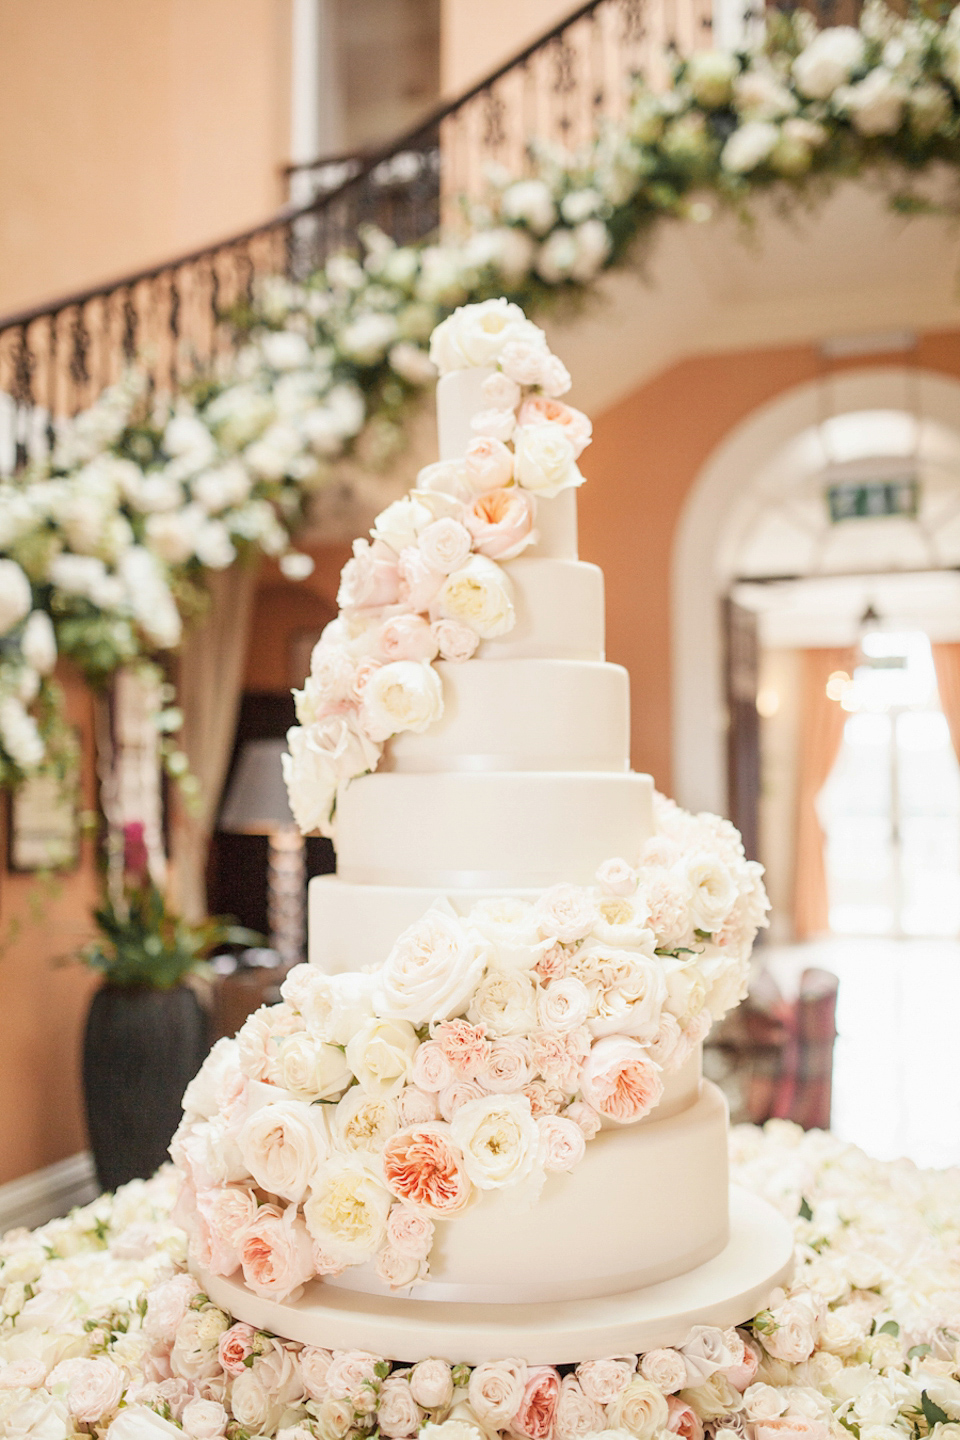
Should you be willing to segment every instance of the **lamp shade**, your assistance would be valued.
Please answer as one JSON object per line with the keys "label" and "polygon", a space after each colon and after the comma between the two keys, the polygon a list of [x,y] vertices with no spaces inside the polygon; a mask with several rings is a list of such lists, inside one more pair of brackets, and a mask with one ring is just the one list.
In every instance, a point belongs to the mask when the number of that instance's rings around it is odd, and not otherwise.
{"label": "lamp shade", "polygon": [[289,805],[281,767],[281,757],[286,748],[286,740],[279,738],[244,741],[221,810],[218,828],[227,833],[267,834],[293,827],[295,823]]}

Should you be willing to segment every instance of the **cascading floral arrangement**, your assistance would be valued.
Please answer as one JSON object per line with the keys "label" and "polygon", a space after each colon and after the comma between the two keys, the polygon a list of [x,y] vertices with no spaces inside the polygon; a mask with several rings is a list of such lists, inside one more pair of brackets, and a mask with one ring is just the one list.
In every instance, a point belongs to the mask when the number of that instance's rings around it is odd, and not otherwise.
{"label": "cascading floral arrangement", "polygon": [[397,1289],[426,1277],[436,1221],[451,1221],[495,1190],[533,1204],[551,1173],[573,1169],[602,1124],[633,1124],[654,1110],[663,1092],[663,1077],[677,1072],[717,1020],[745,995],[752,944],[768,908],[759,865],[747,861],[734,827],[714,816],[692,817],[658,796],[656,832],[634,864],[618,858],[601,866],[595,887],[556,886],[533,903],[514,898],[478,901],[464,917],[442,901],[400,936],[383,964],[367,972],[326,975],[313,965],[299,965],[284,979],[281,1004],[256,1011],[233,1040],[220,1040],[184,1097],[184,1119],[170,1150],[185,1179],[177,1212],[189,1235],[193,1262],[215,1274],[241,1273],[251,1291],[280,1300],[296,1297],[305,1281],[373,1260],[381,1281]]}
{"label": "cascading floral arrangement", "polygon": [[[173,648],[202,598],[204,576],[252,550],[284,557],[291,576],[308,570],[307,558],[286,554],[309,496],[350,452],[372,471],[397,453],[408,407],[436,377],[424,346],[433,329],[457,305],[503,294],[535,313],[561,297],[581,295],[604,269],[629,262],[637,239],[663,218],[707,221],[719,204],[744,211],[755,196],[771,190],[782,201],[813,196],[837,180],[871,174],[885,184],[894,207],[904,214],[950,208],[929,202],[914,182],[937,165],[960,165],[960,10],[902,18],[875,1],[864,6],[858,25],[818,30],[805,10],[770,15],[741,52],[702,51],[677,64],[671,86],[657,94],[638,84],[627,114],[579,155],[533,145],[534,175],[520,180],[494,176],[484,202],[468,208],[469,234],[406,247],[371,229],[358,236],[357,254],[336,256],[304,287],[277,277],[262,284],[234,367],[158,405],[148,403],[134,375],[65,427],[52,459],[0,487],[0,556],[17,566],[0,569],[0,784],[70,763],[57,693],[50,677],[51,636],[95,683],[120,665]],[[52,626],[25,620],[34,612],[45,613]]]}
{"label": "cascading floral arrangement", "polygon": [[301,829],[332,834],[337,785],[378,766],[384,741],[405,730],[422,732],[442,716],[445,699],[435,660],[461,663],[473,656],[482,642],[506,636],[515,625],[512,581],[502,565],[536,542],[537,498],[550,499],[584,481],[576,462],[592,435],[588,417],[557,399],[570,387],[569,373],[549,349],[543,331],[528,321],[519,307],[501,298],[458,309],[433,332],[429,357],[441,375],[478,366],[492,370],[481,386],[485,406],[470,422],[475,435],[462,457],[434,462],[419,471],[416,487],[377,516],[368,539],[358,539],[342,574],[338,598],[340,612],[315,647],[304,689],[295,693],[299,725],[288,732],[289,753],[282,757],[291,807]]}

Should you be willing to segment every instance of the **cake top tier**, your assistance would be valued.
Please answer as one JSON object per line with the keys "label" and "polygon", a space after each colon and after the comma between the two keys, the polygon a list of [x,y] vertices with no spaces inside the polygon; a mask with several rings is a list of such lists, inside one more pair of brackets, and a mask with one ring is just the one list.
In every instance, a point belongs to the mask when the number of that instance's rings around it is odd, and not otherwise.
{"label": "cake top tier", "polygon": [[339,614],[317,643],[303,690],[295,692],[299,724],[289,732],[284,768],[293,813],[302,831],[332,834],[337,785],[377,768],[386,742],[401,731],[423,732],[444,715],[444,689],[434,661],[464,662],[491,641],[501,644],[522,618],[529,629],[531,596],[516,594],[522,578],[510,566],[519,556],[556,567],[557,576],[536,576],[539,586],[588,567],[576,567],[576,490],[584,480],[577,461],[592,437],[589,418],[557,398],[569,388],[570,374],[549,348],[544,333],[515,305],[500,299],[458,309],[434,330],[430,354],[439,371],[438,402],[440,458],[420,471],[413,489],[378,515],[368,537],[356,540],[338,591]]}

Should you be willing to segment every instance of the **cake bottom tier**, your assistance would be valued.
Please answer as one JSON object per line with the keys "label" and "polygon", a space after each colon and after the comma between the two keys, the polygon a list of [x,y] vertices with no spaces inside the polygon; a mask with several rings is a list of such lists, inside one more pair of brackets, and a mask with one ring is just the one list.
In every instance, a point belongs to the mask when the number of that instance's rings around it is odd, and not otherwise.
{"label": "cake bottom tier", "polygon": [[[335,1349],[360,1349],[408,1363],[434,1356],[474,1365],[508,1356],[521,1356],[530,1364],[572,1364],[616,1354],[637,1354],[659,1346],[679,1345],[695,1323],[725,1328],[745,1322],[765,1307],[774,1288],[788,1280],[793,1268],[793,1230],[786,1220],[766,1202],[734,1186],[729,1195],[730,1236],[718,1255],[686,1273],[654,1285],[590,1299],[512,1305],[437,1303],[364,1294],[314,1282],[293,1305],[256,1297],[236,1277],[227,1279],[198,1271],[197,1276],[210,1298],[235,1318],[293,1341]],[[568,1253],[553,1257],[553,1265],[566,1263]],[[590,1228],[590,1216],[583,1216],[584,1232]]]}

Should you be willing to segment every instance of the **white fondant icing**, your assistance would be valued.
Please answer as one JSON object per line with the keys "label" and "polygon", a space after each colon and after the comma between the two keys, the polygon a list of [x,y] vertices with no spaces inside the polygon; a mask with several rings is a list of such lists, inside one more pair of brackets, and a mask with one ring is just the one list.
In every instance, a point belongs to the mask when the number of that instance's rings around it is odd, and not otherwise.
{"label": "white fondant icing", "polygon": [[347,882],[380,885],[403,884],[449,888],[547,887],[560,882],[592,884],[598,866],[613,854],[634,861],[652,832],[652,780],[639,774],[550,772],[405,774],[389,772],[360,776],[338,791],[336,844],[338,873]]}
{"label": "white fondant icing", "polygon": [[602,570],[590,564],[571,560],[523,556],[503,566],[513,582],[516,625],[503,638],[482,642],[477,654],[481,658],[560,658],[601,661],[604,657],[605,631],[604,589]]}
{"label": "white fondant icing", "polygon": [[[766,1306],[775,1287],[786,1282],[793,1271],[793,1227],[768,1203],[737,1187],[730,1188],[730,1239],[713,1259],[673,1279],[618,1294],[561,1303],[466,1305],[449,1302],[422,1302],[398,1295],[387,1299],[312,1282],[296,1303],[280,1303],[254,1296],[236,1276],[229,1279],[198,1272],[206,1294],[232,1315],[257,1327],[303,1343],[331,1348],[356,1348],[413,1362],[433,1355],[474,1365],[512,1355],[522,1356],[529,1364],[567,1364],[682,1344],[694,1324],[725,1328],[745,1322]],[[565,1258],[541,1248],[543,1270],[563,1264]]]}
{"label": "white fondant icing", "polygon": [[528,659],[464,664],[439,663],[436,667],[443,684],[444,715],[420,735],[411,731],[396,735],[387,746],[380,770],[409,771],[473,770],[486,771],[524,770],[625,771],[629,768],[629,677],[624,669],[606,663],[547,659]]}

